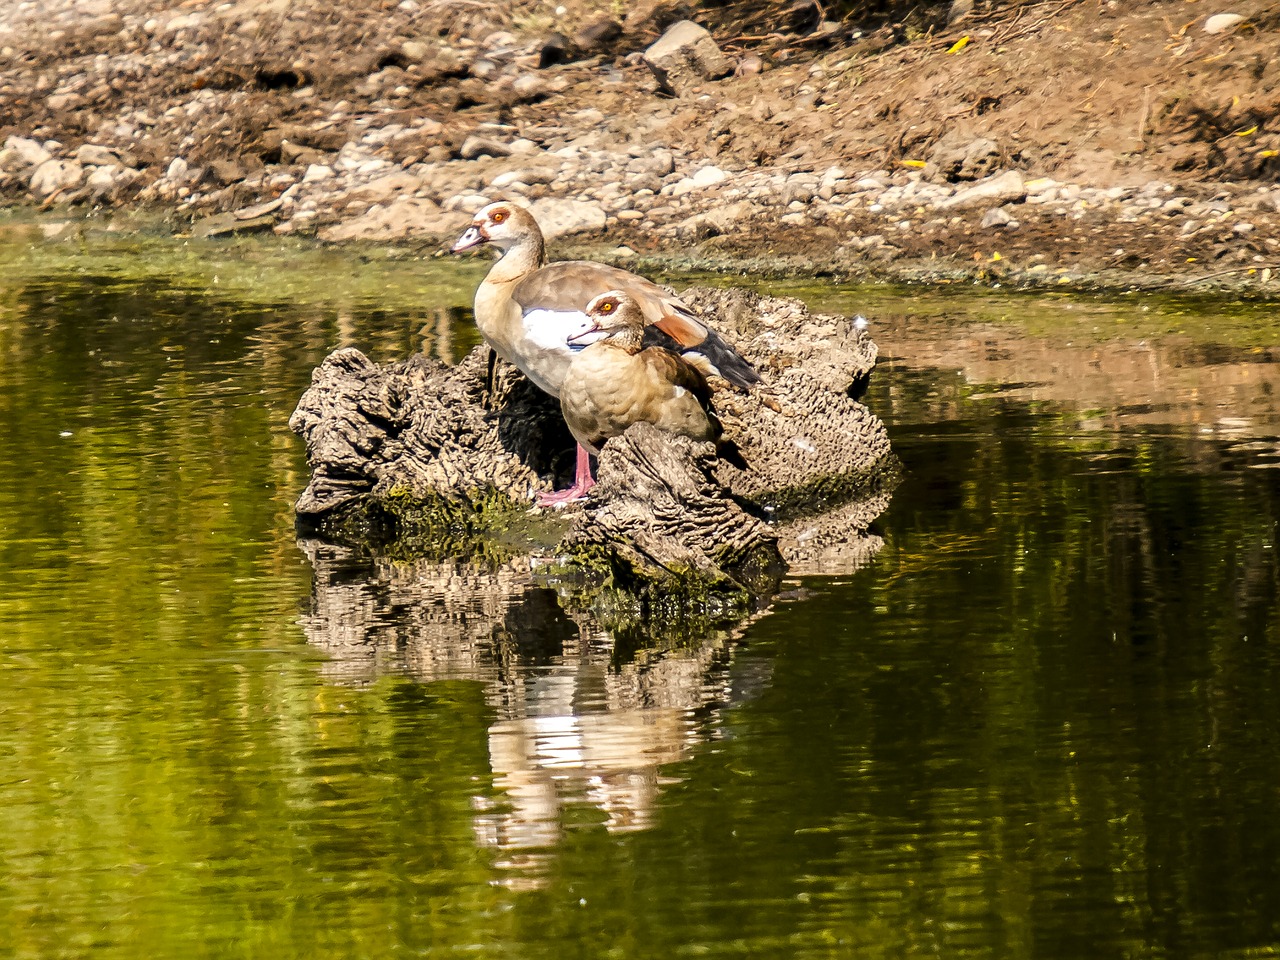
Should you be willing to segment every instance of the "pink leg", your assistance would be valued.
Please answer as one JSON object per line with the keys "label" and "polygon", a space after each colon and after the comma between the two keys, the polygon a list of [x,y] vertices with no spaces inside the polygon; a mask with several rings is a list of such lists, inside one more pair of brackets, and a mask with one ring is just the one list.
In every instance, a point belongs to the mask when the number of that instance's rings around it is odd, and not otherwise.
{"label": "pink leg", "polygon": [[577,455],[574,485],[564,490],[552,493],[538,494],[537,501],[538,506],[559,506],[582,499],[595,484],[590,467],[590,455],[580,443],[577,447]]}

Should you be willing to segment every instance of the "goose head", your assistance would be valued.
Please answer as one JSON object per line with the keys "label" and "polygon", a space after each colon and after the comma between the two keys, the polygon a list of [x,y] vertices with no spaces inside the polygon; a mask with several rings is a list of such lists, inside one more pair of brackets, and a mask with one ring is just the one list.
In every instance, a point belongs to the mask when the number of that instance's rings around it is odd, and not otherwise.
{"label": "goose head", "polygon": [[487,244],[491,244],[504,253],[518,244],[532,240],[541,241],[541,232],[531,214],[523,208],[506,201],[497,201],[484,207],[476,213],[471,224],[452,246],[450,252],[457,253]]}
{"label": "goose head", "polygon": [[612,290],[597,296],[590,301],[585,310],[589,325],[569,338],[571,342],[591,337],[593,342],[608,341],[630,350],[638,350],[642,341],[646,322],[639,303],[621,290]]}

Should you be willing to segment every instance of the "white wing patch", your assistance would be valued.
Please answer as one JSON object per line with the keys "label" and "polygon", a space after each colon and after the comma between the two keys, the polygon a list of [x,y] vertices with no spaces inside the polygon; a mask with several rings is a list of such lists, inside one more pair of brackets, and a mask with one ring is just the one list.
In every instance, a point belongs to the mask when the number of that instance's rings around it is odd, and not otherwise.
{"label": "white wing patch", "polygon": [[567,338],[590,327],[592,323],[582,311],[559,311],[535,308],[523,313],[521,342],[515,348],[520,358],[519,368],[539,387],[554,396],[559,395],[569,365],[575,353],[601,335],[592,335],[570,344]]}
{"label": "white wing patch", "polygon": [[544,309],[533,309],[523,314],[522,321],[525,338],[530,344],[540,349],[557,351],[580,347],[592,342],[593,338],[585,338],[572,344],[567,343],[569,337],[586,329],[592,324],[589,318],[580,311],[556,311]]}

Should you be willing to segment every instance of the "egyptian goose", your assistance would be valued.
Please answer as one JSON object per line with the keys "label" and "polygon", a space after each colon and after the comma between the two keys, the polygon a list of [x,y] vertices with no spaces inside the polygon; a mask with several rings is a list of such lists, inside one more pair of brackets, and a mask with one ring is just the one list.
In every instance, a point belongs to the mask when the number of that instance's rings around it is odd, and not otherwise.
{"label": "egyptian goose", "polygon": [[[678,351],[710,375],[718,375],[745,389],[761,381],[758,372],[722,338],[696,318],[687,305],[655,283],[625,270],[584,260],[547,263],[542,232],[526,208],[500,200],[483,207],[450,250],[457,253],[490,243],[502,253],[476,291],[475,316],[480,333],[499,356],[518,367],[541,389],[558,397],[574,352],[568,339],[590,325],[584,312],[588,302],[608,291],[620,291],[635,302],[645,321],[645,340]],[[587,451],[579,445],[574,486],[561,493],[540,497],[543,505],[579,498],[593,483]]]}
{"label": "egyptian goose", "polygon": [[585,310],[591,323],[585,330],[570,337],[573,341],[593,340],[571,359],[560,395],[561,407],[566,422],[579,445],[597,456],[606,439],[622,434],[632,423],[645,421],[667,431],[699,440],[718,440],[723,428],[711,409],[711,389],[700,370],[679,354],[657,346],[643,347],[646,322],[639,303],[620,289],[594,297]]}

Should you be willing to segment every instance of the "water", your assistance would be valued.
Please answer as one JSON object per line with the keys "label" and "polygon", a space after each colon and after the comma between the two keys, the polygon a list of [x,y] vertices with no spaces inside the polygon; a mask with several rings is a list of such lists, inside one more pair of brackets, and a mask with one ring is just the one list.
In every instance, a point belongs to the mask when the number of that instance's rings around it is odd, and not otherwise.
{"label": "water", "polygon": [[270,241],[226,246],[97,239],[49,244],[13,229],[0,242],[0,662],[0,957],[1038,957],[1258,957],[1280,953],[1280,642],[1277,555],[1280,365],[1268,312],[1244,305],[883,290],[805,292],[871,316],[884,357],[867,402],[885,419],[908,474],[877,529],[885,544],[869,566],[846,575],[792,580],[770,612],[744,625],[697,624],[663,637],[581,612],[524,561],[400,565],[294,537],[291,503],[306,481],[303,451],[285,423],[315,364],[333,347],[356,344],[379,360],[421,349],[456,358],[475,338],[458,317],[479,269],[421,259],[320,254]]}

